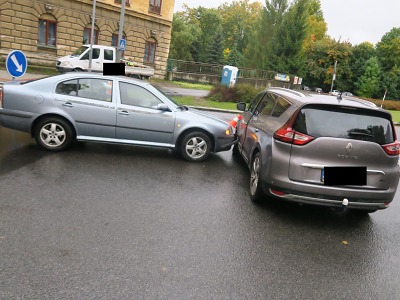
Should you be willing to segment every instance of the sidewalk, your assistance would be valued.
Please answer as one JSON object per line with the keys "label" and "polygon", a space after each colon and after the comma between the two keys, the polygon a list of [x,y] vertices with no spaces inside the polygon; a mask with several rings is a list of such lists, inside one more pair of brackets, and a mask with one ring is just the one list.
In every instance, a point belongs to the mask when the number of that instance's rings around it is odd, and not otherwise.
{"label": "sidewalk", "polygon": [[[48,75],[26,73],[21,77],[15,79],[17,80],[21,80],[25,81],[40,78],[45,77]],[[11,81],[12,80],[12,76],[8,74],[9,73],[5,70],[0,70],[0,84],[7,81]]]}

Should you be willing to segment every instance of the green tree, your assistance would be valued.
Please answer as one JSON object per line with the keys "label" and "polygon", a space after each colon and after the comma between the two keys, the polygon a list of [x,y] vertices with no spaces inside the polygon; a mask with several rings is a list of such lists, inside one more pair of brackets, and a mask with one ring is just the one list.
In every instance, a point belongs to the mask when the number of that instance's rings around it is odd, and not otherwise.
{"label": "green tree", "polygon": [[238,1],[235,1],[231,3],[225,3],[218,7],[218,11],[221,17],[224,36],[224,48],[233,49],[235,43],[237,51],[243,53],[248,44],[251,39],[251,35],[258,22],[259,16],[262,11],[262,6],[260,2],[249,3],[249,0],[242,0]]}
{"label": "green tree", "polygon": [[400,66],[400,27],[394,28],[383,36],[380,42],[378,42],[376,47],[377,55],[379,61],[383,71],[389,71],[395,68]]}
{"label": "green tree", "polygon": [[282,22],[275,32],[272,41],[269,53],[269,68],[280,72],[292,74],[298,74],[299,70],[303,64],[304,60],[302,53],[302,47],[306,34],[308,14],[308,8],[309,0],[296,0],[292,5],[284,16]]}
{"label": "green tree", "polygon": [[257,26],[251,37],[251,41],[248,45],[244,54],[245,58],[245,62],[248,67],[253,67],[261,69],[267,69],[269,65],[268,62],[269,59],[267,50],[270,46],[275,31],[280,25],[282,23],[283,17],[289,6],[288,0],[266,0],[266,6],[263,10],[257,21]]}
{"label": "green tree", "polygon": [[376,52],[374,47],[372,43],[368,42],[363,42],[363,43],[353,46],[351,50],[351,54],[349,63],[350,71],[351,76],[350,76],[348,84],[348,91],[354,92],[356,89],[355,84],[360,77],[365,74],[366,61],[368,61],[371,57],[376,56]]}
{"label": "green tree", "polygon": [[223,62],[223,48],[224,50],[223,41],[223,37],[222,28],[220,27],[215,34],[213,39],[211,39],[208,45],[207,52],[208,57],[207,57],[206,61],[207,63],[216,64],[222,64]]}
{"label": "green tree", "polygon": [[360,96],[371,98],[375,96],[379,88],[380,80],[381,76],[381,72],[379,64],[377,57],[374,56],[367,60],[365,66],[365,72],[359,79],[356,84],[356,93]]}
{"label": "green tree", "polygon": [[238,67],[243,66],[244,56],[240,53],[242,52],[238,51],[236,44],[234,44],[232,49],[230,49],[229,53],[225,59],[224,62],[224,64]]}
{"label": "green tree", "polygon": [[194,42],[199,37],[200,33],[199,27],[197,27],[193,24],[187,24],[184,18],[181,13],[176,13],[173,18],[170,49],[169,57],[174,59],[185,60],[193,60],[191,52]]}

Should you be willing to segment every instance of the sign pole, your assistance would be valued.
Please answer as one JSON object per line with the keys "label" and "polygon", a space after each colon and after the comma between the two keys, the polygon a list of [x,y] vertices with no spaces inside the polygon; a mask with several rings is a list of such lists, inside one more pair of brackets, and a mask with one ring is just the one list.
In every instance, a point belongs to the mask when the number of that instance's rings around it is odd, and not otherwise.
{"label": "sign pole", "polygon": [[331,94],[333,90],[333,85],[336,78],[336,72],[337,60],[336,60],[334,65],[334,69],[332,77],[332,80],[330,92]]}
{"label": "sign pole", "polygon": [[92,52],[93,48],[94,32],[95,19],[96,7],[96,0],[93,0],[92,18],[91,32],[90,37],[90,42],[89,57],[89,61],[88,72],[91,72],[92,64],[92,59],[93,55]]}
{"label": "sign pole", "polygon": [[121,41],[123,32],[124,20],[125,8],[126,4],[126,0],[121,0],[121,11],[119,24],[119,28],[118,41],[117,48],[116,63],[119,63],[122,57],[122,50],[120,50],[118,49],[120,41]]}

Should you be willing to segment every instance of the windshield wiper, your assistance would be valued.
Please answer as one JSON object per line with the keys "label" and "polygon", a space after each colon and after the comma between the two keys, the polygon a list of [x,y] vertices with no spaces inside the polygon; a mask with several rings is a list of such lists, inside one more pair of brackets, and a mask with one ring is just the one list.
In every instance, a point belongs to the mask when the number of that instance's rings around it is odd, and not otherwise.
{"label": "windshield wiper", "polygon": [[374,135],[368,132],[364,131],[358,131],[352,130],[348,132],[348,135],[351,136],[363,136],[374,137]]}
{"label": "windshield wiper", "polygon": [[179,105],[177,108],[183,111],[183,110],[187,111],[189,108],[187,106],[183,105]]}

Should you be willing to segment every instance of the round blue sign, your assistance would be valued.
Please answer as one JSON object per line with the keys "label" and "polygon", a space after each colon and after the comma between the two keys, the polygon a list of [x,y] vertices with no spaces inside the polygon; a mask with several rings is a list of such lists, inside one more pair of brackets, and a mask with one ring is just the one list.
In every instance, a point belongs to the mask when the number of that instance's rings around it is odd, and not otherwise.
{"label": "round blue sign", "polygon": [[6,68],[9,74],[14,77],[20,77],[24,75],[26,71],[27,67],[27,60],[25,56],[22,51],[17,50],[13,50],[7,57],[6,62]]}

